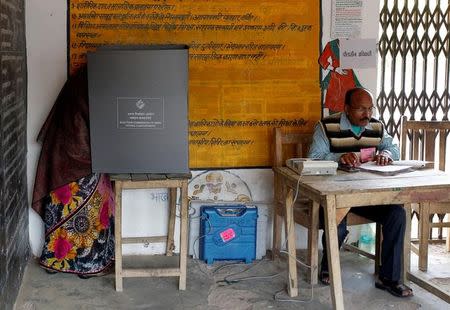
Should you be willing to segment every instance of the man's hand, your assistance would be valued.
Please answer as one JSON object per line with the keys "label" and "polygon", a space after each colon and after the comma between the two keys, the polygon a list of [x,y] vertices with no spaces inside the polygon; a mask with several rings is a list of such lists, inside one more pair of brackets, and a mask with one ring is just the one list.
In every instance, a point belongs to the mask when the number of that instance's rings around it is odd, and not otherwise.
{"label": "man's hand", "polygon": [[346,165],[353,167],[357,167],[361,165],[360,159],[356,153],[345,153],[340,157],[339,162]]}
{"label": "man's hand", "polygon": [[375,161],[377,165],[379,165],[383,166],[391,164],[393,160],[392,159],[388,154],[384,153],[380,153],[380,154],[375,155],[374,160]]}

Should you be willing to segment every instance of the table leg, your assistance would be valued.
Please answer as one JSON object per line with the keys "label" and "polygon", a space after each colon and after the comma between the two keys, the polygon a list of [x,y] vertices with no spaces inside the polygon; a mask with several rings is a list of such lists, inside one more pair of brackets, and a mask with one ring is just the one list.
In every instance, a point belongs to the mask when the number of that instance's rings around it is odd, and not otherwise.
{"label": "table leg", "polygon": [[121,233],[122,229],[122,210],[121,206],[122,198],[122,185],[121,181],[115,181],[115,220],[114,224],[115,234],[115,281],[116,291],[123,292],[122,266],[122,237]]}
{"label": "table leg", "polygon": [[330,276],[331,294],[334,309],[344,309],[342,285],[341,276],[339,252],[337,233],[336,214],[336,205],[335,196],[328,196],[326,200],[325,212],[325,229],[327,244],[328,263]]}
{"label": "table leg", "polygon": [[311,220],[310,227],[308,233],[308,260],[311,268],[310,273],[310,283],[313,285],[317,284],[318,280],[318,238],[319,216],[319,210],[320,206],[319,202],[314,201],[311,210]]}
{"label": "table leg", "polygon": [[411,211],[412,209],[411,204],[404,204],[405,213],[406,219],[405,236],[404,239],[403,260],[403,273],[402,277],[403,279],[403,283],[408,283],[408,274],[410,271],[410,265],[411,243]]}
{"label": "table leg", "polygon": [[273,209],[273,220],[272,243],[272,259],[278,258],[280,254],[281,242],[281,238],[282,220],[278,213],[280,211],[280,201],[282,201],[283,194],[282,192],[281,179],[276,171],[274,174],[274,201],[275,201]]}
{"label": "table leg", "polygon": [[181,189],[181,208],[180,231],[180,271],[179,286],[179,290],[186,290],[187,255],[188,233],[187,224],[188,226],[188,204],[187,181],[183,181]]}
{"label": "table leg", "polygon": [[419,204],[420,223],[419,230],[419,270],[423,271],[427,271],[428,255],[428,243],[430,228],[429,222],[430,204],[425,202]]}
{"label": "table leg", "polygon": [[288,258],[288,293],[290,297],[294,297],[298,296],[298,283],[297,276],[296,255],[295,232],[295,225],[293,216],[294,194],[292,189],[289,189],[286,197],[285,204],[285,219],[286,223],[285,227],[287,234],[287,244],[289,257]]}

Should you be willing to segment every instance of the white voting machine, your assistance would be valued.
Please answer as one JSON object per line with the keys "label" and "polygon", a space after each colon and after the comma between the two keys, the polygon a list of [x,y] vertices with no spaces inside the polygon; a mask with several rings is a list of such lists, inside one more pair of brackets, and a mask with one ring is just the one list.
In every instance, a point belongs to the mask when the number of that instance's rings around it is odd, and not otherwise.
{"label": "white voting machine", "polygon": [[286,166],[290,168],[300,175],[335,175],[338,165],[337,163],[333,161],[319,160],[307,158],[292,158],[287,160],[286,161]]}

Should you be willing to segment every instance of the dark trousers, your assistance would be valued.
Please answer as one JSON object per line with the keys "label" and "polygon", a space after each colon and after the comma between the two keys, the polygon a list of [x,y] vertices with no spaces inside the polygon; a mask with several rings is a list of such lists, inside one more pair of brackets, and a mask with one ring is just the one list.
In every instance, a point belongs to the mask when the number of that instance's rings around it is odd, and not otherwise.
{"label": "dark trousers", "polygon": [[[356,207],[351,209],[351,212],[366,218],[382,225],[382,231],[383,237],[381,255],[381,264],[379,277],[394,281],[399,281],[401,276],[402,261],[405,229],[406,223],[405,212],[402,205],[383,205],[379,206]],[[347,228],[347,222],[345,217],[338,226],[338,241],[339,249],[348,233]],[[322,237],[323,253],[321,265],[321,270],[328,271],[328,267],[325,232]],[[323,209],[320,207],[320,227],[324,228],[324,216]]]}

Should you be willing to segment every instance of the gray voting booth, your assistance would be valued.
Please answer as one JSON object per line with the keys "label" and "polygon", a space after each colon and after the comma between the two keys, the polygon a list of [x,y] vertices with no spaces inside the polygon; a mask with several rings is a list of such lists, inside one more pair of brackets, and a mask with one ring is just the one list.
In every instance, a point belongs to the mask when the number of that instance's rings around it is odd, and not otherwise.
{"label": "gray voting booth", "polygon": [[188,48],[181,46],[153,46],[149,49],[109,49],[88,53],[88,77],[91,150],[93,172],[115,173],[188,173]]}

